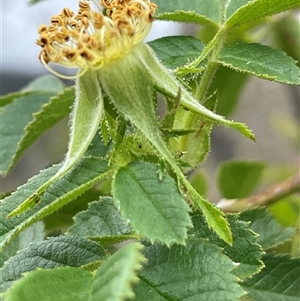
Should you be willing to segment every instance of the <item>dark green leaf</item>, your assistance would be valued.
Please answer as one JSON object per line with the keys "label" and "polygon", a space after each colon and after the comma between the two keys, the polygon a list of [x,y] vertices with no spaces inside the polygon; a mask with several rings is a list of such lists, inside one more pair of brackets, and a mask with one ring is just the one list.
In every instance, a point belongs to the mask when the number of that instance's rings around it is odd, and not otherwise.
{"label": "dark green leaf", "polygon": [[[279,0],[258,0],[254,1],[238,0],[244,2],[244,4],[249,3],[239,9],[231,16],[227,22],[227,28],[231,27],[235,25],[239,25],[243,23],[252,22],[253,20],[261,18],[275,14],[291,9],[300,7],[299,0],[289,0],[285,1]],[[235,0],[230,2],[236,2]]]}
{"label": "dark green leaf", "polygon": [[33,114],[41,110],[42,106],[47,103],[54,94],[53,92],[37,92],[33,94],[30,93],[25,96],[16,99],[12,102],[4,107],[0,112],[0,122],[3,126],[0,127],[1,146],[0,154],[1,158],[0,167],[0,174],[6,174],[10,167],[11,167],[13,158],[15,154],[19,147],[19,144],[23,138],[25,134],[25,128],[29,122],[31,122],[34,118]]}
{"label": "dark green leaf", "polygon": [[7,218],[7,215],[15,208],[26,199],[57,172],[59,166],[52,167],[43,171],[38,175],[32,178],[15,192],[3,200],[1,206],[3,218],[0,221],[1,225],[0,230],[0,246],[1,248],[13,238],[14,236],[37,220],[41,219],[65,205],[92,187],[101,179],[113,171],[108,166],[107,161],[99,158],[90,157],[82,160],[74,169],[61,179],[52,184],[45,193],[39,202],[29,211],[11,218]]}
{"label": "dark green leaf", "polygon": [[148,261],[144,264],[144,269],[140,272],[139,277],[143,283],[135,288],[136,300],[150,301],[153,300],[182,300],[197,301],[201,300],[212,301],[238,301],[240,296],[243,295],[243,291],[236,282],[237,278],[231,274],[234,264],[224,255],[220,253],[220,249],[204,240],[200,239],[189,239],[186,246],[182,246],[173,244],[170,248],[160,244],[151,245],[146,248],[144,253]]}
{"label": "dark green leaf", "polygon": [[4,291],[9,287],[26,272],[32,271],[38,268],[51,269],[58,267],[65,266],[79,267],[95,261],[102,260],[106,257],[106,253],[100,246],[100,245],[92,241],[77,237],[71,236],[61,236],[59,237],[53,237],[47,240],[40,242],[32,243],[29,247],[18,252],[19,253],[8,260],[0,271],[0,292]]}
{"label": "dark green leaf", "polygon": [[204,44],[200,40],[195,38],[191,36],[169,36],[152,41],[148,43],[150,47],[154,50],[156,54],[159,59],[167,68],[174,69],[184,66],[194,60],[200,55],[204,48]]}
{"label": "dark green leaf", "polygon": [[249,224],[238,220],[238,215],[229,215],[227,216],[232,233],[233,243],[231,247],[218,237],[207,225],[202,215],[198,214],[192,216],[192,220],[194,227],[193,231],[198,238],[208,238],[210,242],[222,248],[224,254],[228,256],[234,262],[238,265],[236,267],[233,271],[233,274],[242,279],[249,277],[258,272],[263,266],[261,259],[263,252],[262,247],[256,243],[257,235],[249,228]]}
{"label": "dark green leaf", "polygon": [[256,209],[249,210],[241,213],[241,219],[247,221],[251,222],[251,229],[255,232],[259,234],[257,241],[264,249],[272,248],[287,241],[292,239],[293,236],[296,232],[296,228],[288,227],[289,228],[284,228],[276,221],[275,217],[271,215],[267,209],[263,208],[258,208]]}
{"label": "dark green leaf", "polygon": [[229,45],[222,50],[218,60],[220,64],[240,72],[244,72],[266,79],[288,84],[300,84],[300,69],[292,58],[286,55],[283,51],[266,46],[264,45],[247,43],[239,43],[237,44]]}
{"label": "dark green leaf", "polygon": [[271,253],[264,256],[263,261],[266,267],[258,274],[249,279],[245,280],[241,285],[248,293],[251,298],[258,301],[298,301],[300,296],[300,259],[291,259],[288,255],[280,256]]}
{"label": "dark green leaf", "polygon": [[130,228],[114,206],[113,199],[109,197],[103,197],[98,201],[96,201],[89,204],[88,210],[78,213],[74,218],[74,225],[68,230],[68,234],[73,235],[95,237],[115,235],[129,234],[132,230]]}
{"label": "dark green leaf", "polygon": [[113,184],[113,195],[124,217],[130,220],[130,222],[135,231],[144,235],[152,241],[159,240],[169,245],[173,241],[183,243],[187,235],[187,227],[191,226],[190,218],[188,214],[189,208],[182,197],[174,180],[167,174],[165,174],[155,166],[147,162],[133,162],[121,168],[120,168],[115,177]]}
{"label": "dark green leaf", "polygon": [[34,120],[27,125],[25,129],[26,133],[23,137],[19,144],[18,148],[12,161],[11,166],[13,166],[18,160],[24,151],[39,137],[49,129],[65,117],[70,113],[70,108],[74,100],[75,94],[73,89],[66,89],[63,93],[51,98],[49,103],[45,104],[40,111],[34,114]]}
{"label": "dark green leaf", "polygon": [[237,161],[230,161],[222,163],[219,168],[218,177],[218,186],[221,193],[223,197],[229,199],[247,197],[255,188],[258,184],[263,171],[265,167],[265,163],[256,161],[251,162],[247,161]]}

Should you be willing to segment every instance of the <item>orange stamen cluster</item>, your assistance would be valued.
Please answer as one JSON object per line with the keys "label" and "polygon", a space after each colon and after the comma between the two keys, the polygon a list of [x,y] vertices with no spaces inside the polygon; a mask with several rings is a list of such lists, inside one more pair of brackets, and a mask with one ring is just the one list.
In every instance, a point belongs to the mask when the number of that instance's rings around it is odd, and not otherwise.
{"label": "orange stamen cluster", "polygon": [[[154,14],[157,6],[148,0],[100,0],[99,3],[94,0],[81,0],[79,3],[79,9],[76,15],[69,8],[63,8],[61,14],[51,17],[51,26],[41,25],[38,30],[40,36],[36,43],[42,47],[39,57],[42,63],[52,72],[64,78],[64,76],[55,72],[52,68],[47,65],[51,62],[62,65],[66,67],[76,67],[80,68],[80,72],[79,76],[84,73],[90,68],[95,70],[100,68],[111,60],[123,56],[135,45],[141,42],[146,37],[150,30]],[[106,8],[106,16],[102,12],[102,8]],[[92,2],[96,8],[96,11],[91,8]]]}

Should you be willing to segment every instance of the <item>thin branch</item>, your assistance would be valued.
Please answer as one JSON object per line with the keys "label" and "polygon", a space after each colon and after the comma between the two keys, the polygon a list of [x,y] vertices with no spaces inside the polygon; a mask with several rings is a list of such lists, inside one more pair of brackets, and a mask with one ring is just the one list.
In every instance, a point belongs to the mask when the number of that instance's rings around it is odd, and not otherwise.
{"label": "thin branch", "polygon": [[300,191],[300,174],[298,174],[283,181],[259,193],[254,195],[247,198],[227,200],[223,198],[216,206],[222,208],[224,212],[237,212],[259,206],[266,206],[271,204],[287,196]]}

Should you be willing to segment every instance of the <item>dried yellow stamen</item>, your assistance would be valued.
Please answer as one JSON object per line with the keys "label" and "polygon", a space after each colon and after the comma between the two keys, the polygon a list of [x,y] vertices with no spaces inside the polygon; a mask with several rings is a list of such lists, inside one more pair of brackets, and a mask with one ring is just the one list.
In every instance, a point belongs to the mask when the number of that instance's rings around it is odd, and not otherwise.
{"label": "dried yellow stamen", "polygon": [[[148,0],[100,0],[99,3],[94,0],[81,0],[79,3],[79,9],[76,15],[69,8],[64,8],[60,14],[51,18],[51,26],[41,25],[38,30],[40,36],[36,43],[42,47],[39,57],[42,63],[52,72],[61,77],[70,78],[74,78],[83,74],[90,68],[94,70],[98,69],[112,60],[123,56],[131,50],[132,46],[142,42],[149,32],[153,21],[153,16],[157,6]],[[47,64],[52,62],[67,67],[76,67],[80,69],[80,73],[75,76],[65,76],[55,71]],[[91,9],[91,2],[96,6],[96,10]],[[106,9],[106,16],[102,12],[102,7]]]}

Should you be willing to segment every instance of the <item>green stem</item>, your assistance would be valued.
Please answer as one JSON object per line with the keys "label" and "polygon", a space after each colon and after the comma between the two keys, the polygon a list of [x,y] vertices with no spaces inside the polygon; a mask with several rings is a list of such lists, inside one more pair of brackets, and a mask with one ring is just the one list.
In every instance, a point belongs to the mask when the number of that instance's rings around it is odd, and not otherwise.
{"label": "green stem", "polygon": [[210,56],[208,59],[207,67],[204,72],[202,76],[199,84],[196,89],[194,97],[202,104],[204,100],[211,83],[216,71],[217,71],[218,67],[217,60],[222,49],[223,49],[227,36],[227,32],[221,30],[218,36],[217,42],[215,43],[213,51],[212,51]]}

